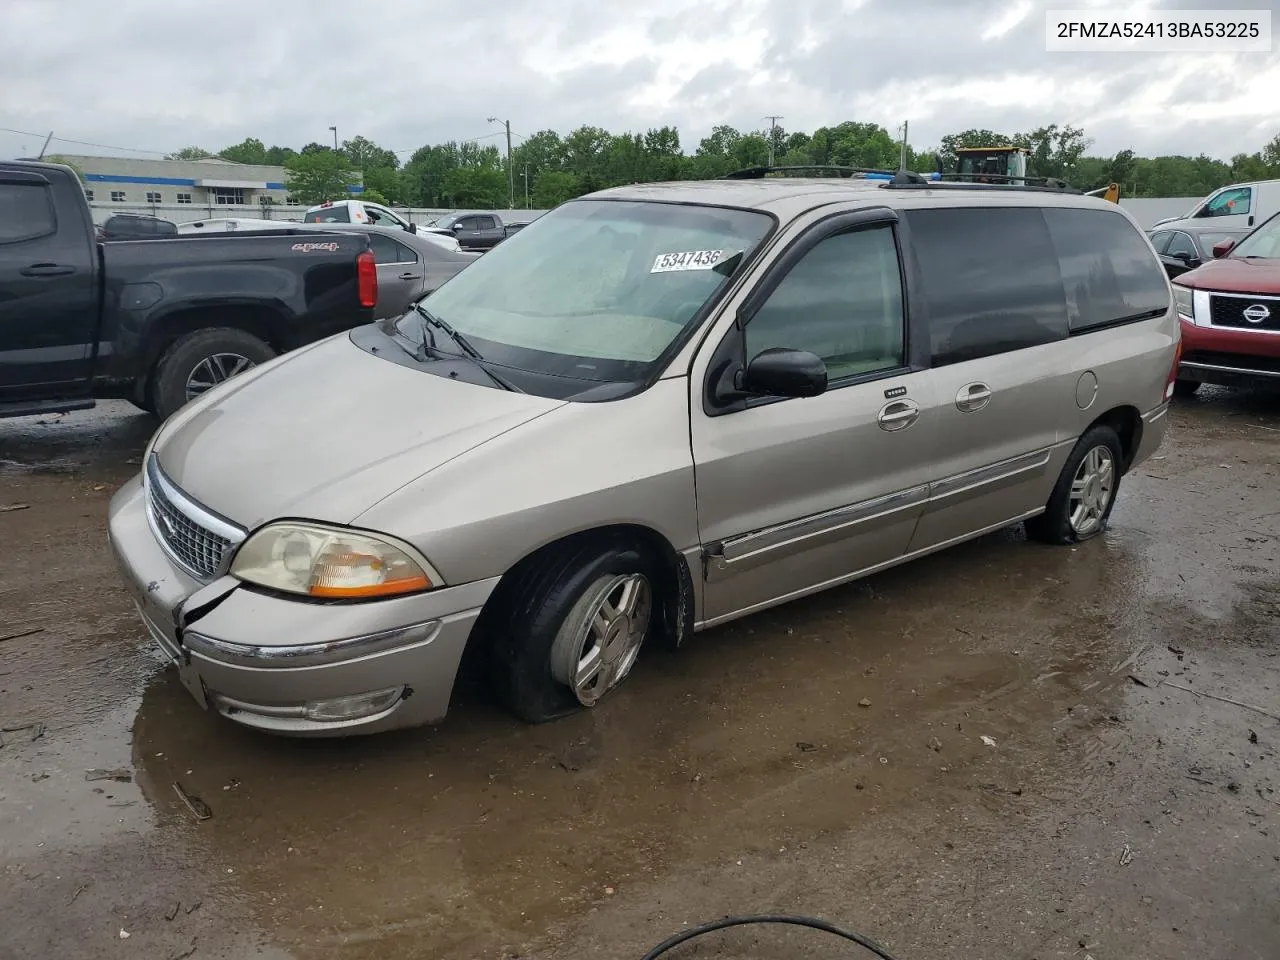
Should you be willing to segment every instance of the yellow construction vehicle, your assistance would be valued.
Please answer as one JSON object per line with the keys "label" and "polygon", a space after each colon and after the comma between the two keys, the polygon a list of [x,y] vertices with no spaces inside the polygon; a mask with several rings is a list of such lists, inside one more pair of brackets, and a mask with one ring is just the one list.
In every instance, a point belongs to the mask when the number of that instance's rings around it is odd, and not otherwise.
{"label": "yellow construction vehicle", "polygon": [[[961,182],[1025,184],[1028,176],[1028,164],[1029,152],[1026,148],[1009,145],[999,146],[958,148],[955,175]],[[1120,186],[1116,183],[1111,183],[1104,187],[1087,193],[1091,196],[1099,196],[1108,202],[1119,204]]]}
{"label": "yellow construction vehicle", "polygon": [[1030,152],[1025,148],[1006,145],[1002,146],[958,148],[955,174],[963,181],[972,182],[1008,183],[1022,185],[1027,174],[1027,163]]}
{"label": "yellow construction vehicle", "polygon": [[1119,204],[1120,194],[1120,184],[1112,182],[1105,187],[1093,191],[1089,191],[1086,195],[1093,196],[1099,196],[1108,202]]}

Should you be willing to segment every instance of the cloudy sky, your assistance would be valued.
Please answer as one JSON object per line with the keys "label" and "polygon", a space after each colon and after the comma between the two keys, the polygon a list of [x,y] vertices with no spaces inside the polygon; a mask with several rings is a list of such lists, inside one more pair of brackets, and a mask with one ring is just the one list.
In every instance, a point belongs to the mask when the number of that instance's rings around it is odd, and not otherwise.
{"label": "cloudy sky", "polygon": [[[1082,126],[1101,155],[1128,147],[1144,154],[1253,152],[1280,132],[1280,52],[1244,54],[1046,53],[1045,9],[1278,9],[1280,0],[1058,0],[627,0],[368,0],[313,0],[288,4],[262,0],[4,0],[0,56],[0,128],[161,153],[192,144],[214,150],[254,135],[269,145],[329,141],[335,123],[343,140],[358,133],[407,155],[423,143],[485,136],[496,130],[486,117],[509,118],[516,135],[590,124],[617,131],[675,124],[688,151],[717,123],[759,129],[768,114],[781,114],[783,128],[806,130],[847,120],[878,122],[892,131],[906,118],[914,146],[931,147],[945,133],[976,126],[1012,132],[1054,122]],[[0,131],[0,156],[35,155],[43,137]],[[119,153],[57,140],[50,149],[66,153]]]}

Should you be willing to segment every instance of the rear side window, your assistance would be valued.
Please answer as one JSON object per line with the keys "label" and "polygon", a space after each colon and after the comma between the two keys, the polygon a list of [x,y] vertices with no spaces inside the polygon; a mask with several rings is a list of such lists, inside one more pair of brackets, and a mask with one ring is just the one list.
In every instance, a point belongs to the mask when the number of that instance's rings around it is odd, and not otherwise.
{"label": "rear side window", "polygon": [[1077,332],[1145,318],[1165,312],[1169,305],[1169,291],[1165,272],[1137,229],[1121,214],[1105,210],[1065,208],[1048,208],[1042,211],[1060,263],[1070,329]]}
{"label": "rear side window", "polygon": [[943,366],[1062,340],[1069,335],[1061,274],[1055,249],[1042,213],[1038,208],[952,208],[911,211],[907,216],[928,308],[932,366]]}
{"label": "rear side window", "polygon": [[0,182],[0,243],[12,243],[35,239],[53,234],[56,229],[56,220],[49,187],[45,184],[9,183]]}
{"label": "rear side window", "polygon": [[398,246],[392,239],[375,233],[370,238],[376,264],[386,264],[400,262]]}
{"label": "rear side window", "polygon": [[307,212],[304,217],[304,222],[311,223],[344,223],[351,222],[349,208],[343,205]]}
{"label": "rear side window", "polygon": [[478,218],[478,228],[484,230],[489,230],[496,229],[496,222],[493,216],[484,216]]}

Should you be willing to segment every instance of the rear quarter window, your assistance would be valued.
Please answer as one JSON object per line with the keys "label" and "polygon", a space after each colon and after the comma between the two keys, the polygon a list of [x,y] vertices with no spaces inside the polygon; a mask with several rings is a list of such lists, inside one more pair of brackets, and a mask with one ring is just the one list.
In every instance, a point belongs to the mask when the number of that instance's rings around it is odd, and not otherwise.
{"label": "rear quarter window", "polygon": [[1169,290],[1165,272],[1139,231],[1126,217],[1113,211],[1076,208],[1047,208],[1042,212],[1060,264],[1069,327],[1072,332],[1079,332],[1146,318],[1165,312],[1169,306]]}
{"label": "rear quarter window", "polygon": [[1067,339],[1069,330],[1058,258],[1041,209],[1028,207],[970,208],[961,207],[910,211],[907,217],[928,311],[932,365],[939,367]]}
{"label": "rear quarter window", "polygon": [[56,219],[49,185],[39,183],[0,183],[0,244],[14,243],[41,238],[53,234],[56,230]]}

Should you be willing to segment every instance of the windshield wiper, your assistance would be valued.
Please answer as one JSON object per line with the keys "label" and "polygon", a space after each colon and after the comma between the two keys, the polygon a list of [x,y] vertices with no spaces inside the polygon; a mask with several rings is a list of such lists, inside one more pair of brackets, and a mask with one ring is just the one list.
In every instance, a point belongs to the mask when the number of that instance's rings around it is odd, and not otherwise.
{"label": "windshield wiper", "polygon": [[[413,306],[422,318],[422,329],[423,335],[422,350],[425,355],[420,359],[425,359],[433,354],[438,358],[445,357],[459,357],[469,360],[486,374],[492,381],[508,391],[520,393],[525,392],[489,368],[480,352],[459,332],[418,303]],[[441,330],[455,342],[463,353],[456,353],[440,350],[435,344],[433,328]]]}

